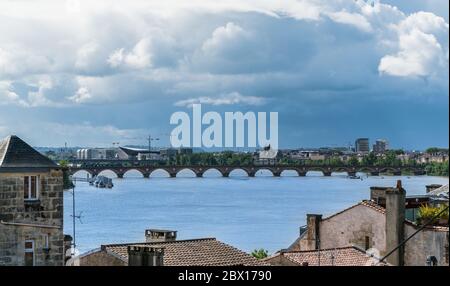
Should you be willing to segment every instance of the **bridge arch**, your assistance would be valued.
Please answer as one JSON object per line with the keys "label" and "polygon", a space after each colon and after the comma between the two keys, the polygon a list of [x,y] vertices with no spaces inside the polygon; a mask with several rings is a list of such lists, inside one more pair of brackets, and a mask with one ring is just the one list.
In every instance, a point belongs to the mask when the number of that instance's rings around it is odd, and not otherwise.
{"label": "bridge arch", "polygon": [[103,169],[97,174],[103,176],[110,178],[118,178],[119,176],[119,174],[115,171],[112,169]]}
{"label": "bridge arch", "polygon": [[258,168],[254,171],[255,175],[255,176],[262,177],[271,177],[275,176],[273,170],[269,168]]}
{"label": "bridge arch", "polygon": [[149,173],[149,177],[158,178],[165,178],[170,177],[170,171],[165,168],[158,168],[151,170]]}
{"label": "bridge arch", "polygon": [[400,172],[401,174],[401,170],[399,168],[393,167],[382,167],[384,168],[380,168],[379,171],[381,173],[386,173],[390,172],[388,173],[398,174]]}
{"label": "bridge arch", "polygon": [[331,174],[331,170],[327,170],[326,168],[320,167],[312,167],[307,169],[306,176],[310,176],[314,177],[319,176],[325,176],[327,173]]}
{"label": "bridge arch", "polygon": [[230,178],[232,176],[236,176],[237,173],[237,177],[242,177],[249,176],[249,171],[244,168],[239,167],[235,167],[230,170],[229,174]]}
{"label": "bridge arch", "polygon": [[205,168],[205,170],[203,174],[203,177],[219,177],[224,176],[222,171],[217,168]]}
{"label": "bridge arch", "polygon": [[332,169],[333,173],[345,173],[349,174],[347,173],[352,172],[352,169],[348,167],[337,167]]}
{"label": "bridge arch", "polygon": [[191,168],[187,167],[185,168],[181,168],[176,171],[176,177],[196,177],[197,175],[197,171]]}
{"label": "bridge arch", "polygon": [[132,178],[137,178],[144,177],[144,172],[143,174],[142,170],[135,168],[131,168],[133,169],[128,169],[124,172],[123,176],[125,177]]}
{"label": "bridge arch", "polygon": [[93,173],[89,170],[80,169],[78,170],[72,171],[70,172],[73,177],[82,178],[93,177]]}
{"label": "bridge arch", "polygon": [[365,173],[368,174],[372,173],[376,171],[376,168],[362,167],[363,168],[359,168],[358,167],[357,172],[361,173]]}
{"label": "bridge arch", "polygon": [[280,176],[285,177],[293,177],[300,176],[299,171],[293,168],[286,168],[285,170],[284,168],[282,172],[281,170]]}

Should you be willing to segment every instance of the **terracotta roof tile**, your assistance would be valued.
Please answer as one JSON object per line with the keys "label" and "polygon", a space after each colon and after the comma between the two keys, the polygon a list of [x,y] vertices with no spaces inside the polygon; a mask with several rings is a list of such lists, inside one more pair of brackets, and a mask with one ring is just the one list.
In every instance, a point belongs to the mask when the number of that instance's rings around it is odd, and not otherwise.
{"label": "terracotta roof tile", "polygon": [[346,247],[331,249],[323,249],[319,251],[315,250],[309,251],[292,251],[279,254],[282,255],[289,260],[300,265],[304,263],[308,263],[308,266],[319,266],[319,253],[320,255],[320,266],[370,266],[377,265],[378,261],[376,258],[372,257],[361,250],[353,246],[348,246],[350,247]]}
{"label": "terracotta roof tile", "polygon": [[358,204],[363,205],[375,210],[383,214],[386,214],[386,212],[385,208],[372,201],[368,200],[364,200]]}
{"label": "terracotta roof tile", "polygon": [[221,242],[213,238],[203,238],[205,239],[182,240],[166,242],[142,243],[117,244],[103,245],[101,249],[119,256],[123,261],[128,262],[127,246],[134,245],[157,247],[164,247],[164,266],[223,266],[244,265],[249,266],[268,265],[248,254],[231,246]]}

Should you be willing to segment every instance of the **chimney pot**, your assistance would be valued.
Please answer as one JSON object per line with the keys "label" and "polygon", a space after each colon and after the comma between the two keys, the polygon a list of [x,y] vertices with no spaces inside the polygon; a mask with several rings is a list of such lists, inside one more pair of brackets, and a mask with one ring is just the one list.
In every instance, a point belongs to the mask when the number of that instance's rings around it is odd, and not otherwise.
{"label": "chimney pot", "polygon": [[402,181],[401,180],[397,180],[397,184],[396,188],[398,189],[402,189]]}
{"label": "chimney pot", "polygon": [[158,242],[175,241],[177,236],[177,231],[170,230],[152,229],[146,229],[145,232],[146,242]]}
{"label": "chimney pot", "polygon": [[128,257],[128,266],[163,266],[164,248],[158,247],[153,247],[142,245],[132,245],[127,247]]}

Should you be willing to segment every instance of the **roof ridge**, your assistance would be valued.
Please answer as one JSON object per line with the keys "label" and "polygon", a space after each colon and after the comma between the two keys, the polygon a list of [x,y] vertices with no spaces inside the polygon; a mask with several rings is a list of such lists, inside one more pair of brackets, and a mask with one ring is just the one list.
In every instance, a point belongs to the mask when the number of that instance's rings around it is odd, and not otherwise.
{"label": "roof ridge", "polygon": [[322,219],[322,221],[327,220],[340,214],[345,212],[346,211],[351,209],[359,205],[361,203],[356,203],[358,204],[355,204],[349,207],[344,209],[329,216]]}
{"label": "roof ridge", "polygon": [[386,209],[378,204],[371,200],[364,200],[359,203],[360,204],[369,207],[384,214],[385,214],[386,210]]}
{"label": "roof ridge", "polygon": [[104,247],[113,247],[120,246],[139,245],[145,245],[149,244],[153,245],[158,244],[180,243],[185,242],[204,241],[208,241],[209,240],[214,241],[217,239],[215,238],[199,238],[195,239],[188,239],[182,240],[164,241],[144,242],[130,243],[126,243],[108,244],[101,245]]}
{"label": "roof ridge", "polygon": [[59,166],[56,163],[35,149],[19,137],[15,135],[10,135],[2,141],[0,148],[0,165],[1,171],[8,171],[8,169],[17,170],[17,168],[21,168],[25,169],[30,168],[55,168]]}
{"label": "roof ridge", "polygon": [[[9,142],[11,138],[11,135],[9,135],[1,141],[0,142],[0,166],[1,166],[4,159],[6,155],[9,148]],[[2,155],[2,150],[1,152],[2,147],[6,147],[5,148]]]}
{"label": "roof ridge", "polygon": [[[330,248],[320,249],[321,252],[322,251],[338,250],[345,249],[354,249],[365,253],[365,252],[358,248],[353,245],[348,245],[350,246],[344,246],[340,247]],[[313,250],[297,250],[281,252],[281,254],[292,253],[302,253],[315,252],[320,251],[317,249]]]}

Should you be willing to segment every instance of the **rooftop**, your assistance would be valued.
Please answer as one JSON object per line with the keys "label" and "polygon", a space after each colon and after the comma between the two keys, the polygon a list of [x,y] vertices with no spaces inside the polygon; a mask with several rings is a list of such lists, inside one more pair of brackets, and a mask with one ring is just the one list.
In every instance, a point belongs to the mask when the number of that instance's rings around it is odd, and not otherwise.
{"label": "rooftop", "polygon": [[[322,220],[327,220],[345,212],[349,210],[358,206],[364,206],[384,215],[386,214],[386,209],[375,202],[370,200],[364,200],[359,203],[349,207],[332,215],[325,218]],[[426,227],[425,226],[425,230],[440,231],[449,231],[449,227],[447,226],[442,226],[430,225]],[[405,224],[412,226],[416,228],[421,227],[418,225],[414,222],[405,219]]]}
{"label": "rooftop", "polygon": [[354,246],[348,246],[339,248],[315,250],[307,251],[294,251],[282,252],[278,254],[283,256],[292,262],[301,266],[307,263],[308,266],[373,266],[379,264],[379,259]]}
{"label": "rooftop", "polygon": [[442,186],[428,193],[427,192],[427,196],[435,198],[442,198],[448,200],[449,198],[449,184]]}
{"label": "rooftop", "polygon": [[11,168],[15,169],[18,168],[53,168],[58,166],[57,164],[48,158],[37,151],[21,139],[15,135],[11,135],[0,141],[0,171],[5,170]]}
{"label": "rooftop", "polygon": [[100,249],[109,252],[123,260],[124,262],[128,263],[128,259],[127,246],[146,246],[160,248],[164,248],[164,266],[232,266],[241,265],[250,266],[265,265],[265,263],[260,261],[248,254],[231,246],[221,242],[213,238],[203,238],[201,239],[184,240],[160,242],[130,243],[126,244],[116,244],[102,245]]}

